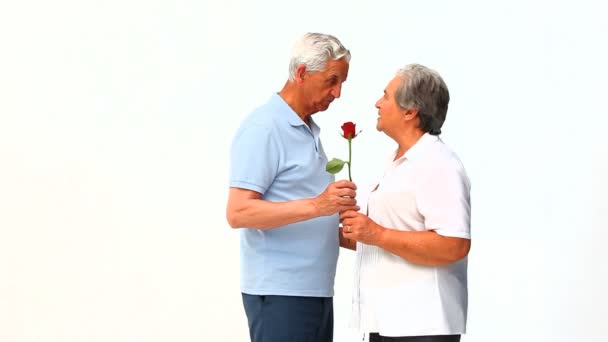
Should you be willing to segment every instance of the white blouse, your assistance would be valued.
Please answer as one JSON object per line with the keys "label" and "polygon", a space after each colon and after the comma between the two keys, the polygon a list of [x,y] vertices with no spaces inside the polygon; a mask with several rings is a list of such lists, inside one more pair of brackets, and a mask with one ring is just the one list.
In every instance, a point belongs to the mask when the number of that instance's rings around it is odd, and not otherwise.
{"label": "white blouse", "polygon": [[[351,325],[366,333],[377,332],[384,336],[405,336],[459,334],[465,333],[467,310],[467,258],[446,266],[434,267],[413,264],[398,256],[380,248],[357,242],[352,318]],[[440,235],[470,239],[470,183],[460,160],[437,136],[426,134],[400,158],[394,161],[395,153],[391,157],[384,175],[370,195],[367,204],[368,216],[383,227],[408,231],[420,231],[433,230]]]}

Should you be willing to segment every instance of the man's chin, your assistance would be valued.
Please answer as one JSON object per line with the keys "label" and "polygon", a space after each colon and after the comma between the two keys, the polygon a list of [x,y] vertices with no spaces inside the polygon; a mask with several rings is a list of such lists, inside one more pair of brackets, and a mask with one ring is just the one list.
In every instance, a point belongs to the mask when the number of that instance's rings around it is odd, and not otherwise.
{"label": "man's chin", "polygon": [[317,108],[319,112],[326,111],[329,107],[331,103],[327,104],[322,104],[318,106],[317,107]]}

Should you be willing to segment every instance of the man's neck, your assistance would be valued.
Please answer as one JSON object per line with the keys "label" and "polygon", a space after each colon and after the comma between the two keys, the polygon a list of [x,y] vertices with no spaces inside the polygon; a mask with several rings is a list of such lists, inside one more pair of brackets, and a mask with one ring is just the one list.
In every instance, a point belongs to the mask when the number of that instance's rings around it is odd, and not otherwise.
{"label": "man's neck", "polygon": [[299,94],[296,90],[293,84],[291,84],[289,80],[278,94],[303,121],[308,125],[310,125],[310,115],[313,115],[305,107],[299,96]]}

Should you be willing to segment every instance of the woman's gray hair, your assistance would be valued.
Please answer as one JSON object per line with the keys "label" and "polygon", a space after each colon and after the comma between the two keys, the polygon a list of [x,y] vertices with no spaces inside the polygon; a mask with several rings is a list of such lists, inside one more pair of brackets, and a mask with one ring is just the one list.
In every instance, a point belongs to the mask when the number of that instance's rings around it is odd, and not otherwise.
{"label": "woman's gray hair", "polygon": [[401,77],[401,82],[396,91],[395,96],[397,103],[401,108],[406,109],[414,108],[418,109],[419,128],[428,133],[434,135],[439,135],[447,114],[449,99],[449,92],[445,83],[439,74],[435,71],[419,64],[409,64],[397,72],[397,76]]}
{"label": "woman's gray hair", "polygon": [[295,80],[295,75],[297,67],[302,64],[306,66],[306,71],[324,71],[328,60],[338,60],[344,57],[349,64],[351,56],[350,51],[344,47],[340,41],[335,36],[319,33],[307,33],[295,44],[289,66],[289,80]]}

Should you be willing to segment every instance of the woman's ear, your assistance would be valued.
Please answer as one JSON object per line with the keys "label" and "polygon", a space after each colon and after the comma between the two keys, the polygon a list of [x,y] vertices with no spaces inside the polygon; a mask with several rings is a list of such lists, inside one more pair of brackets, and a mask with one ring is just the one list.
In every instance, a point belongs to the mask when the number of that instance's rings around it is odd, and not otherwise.
{"label": "woman's ear", "polygon": [[418,114],[418,109],[416,108],[409,108],[404,110],[404,119],[407,121],[412,120],[416,118]]}

